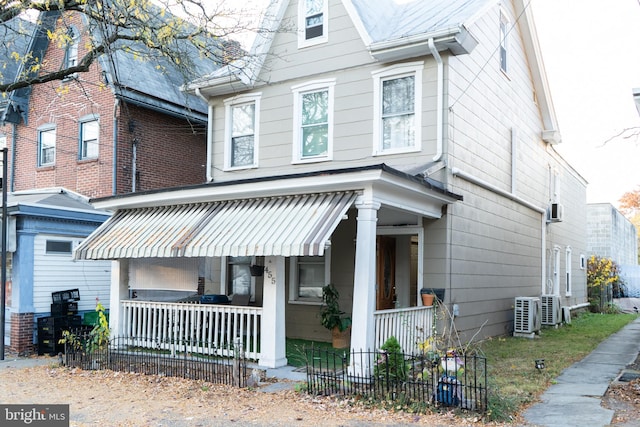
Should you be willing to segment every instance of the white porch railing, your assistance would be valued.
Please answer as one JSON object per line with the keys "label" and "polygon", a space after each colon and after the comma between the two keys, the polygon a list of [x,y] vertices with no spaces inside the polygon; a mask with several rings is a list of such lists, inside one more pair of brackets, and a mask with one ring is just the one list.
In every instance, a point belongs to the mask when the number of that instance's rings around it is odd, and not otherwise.
{"label": "white porch railing", "polygon": [[398,341],[404,353],[416,353],[419,351],[418,344],[425,341],[432,333],[433,311],[432,307],[419,306],[415,307],[386,310],[382,310],[374,312],[375,326],[375,348],[379,349],[389,337],[394,336]]}
{"label": "white porch railing", "polygon": [[246,358],[259,360],[259,337],[262,308],[256,307],[187,303],[173,303],[125,300],[121,302],[123,310],[119,335],[128,340],[129,345],[169,350],[174,354],[178,351],[225,356],[233,356],[233,349],[239,337]]}

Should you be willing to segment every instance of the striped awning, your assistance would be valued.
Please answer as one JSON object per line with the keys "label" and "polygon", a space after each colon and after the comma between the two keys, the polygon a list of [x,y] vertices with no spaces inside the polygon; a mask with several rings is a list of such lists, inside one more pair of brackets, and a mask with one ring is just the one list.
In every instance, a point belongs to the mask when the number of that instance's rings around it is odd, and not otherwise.
{"label": "striped awning", "polygon": [[91,234],[75,251],[75,259],[114,259],[160,257],[273,256],[302,256],[322,255],[331,235],[355,199],[355,192],[332,192],[325,193],[187,204],[118,210],[114,215]]}

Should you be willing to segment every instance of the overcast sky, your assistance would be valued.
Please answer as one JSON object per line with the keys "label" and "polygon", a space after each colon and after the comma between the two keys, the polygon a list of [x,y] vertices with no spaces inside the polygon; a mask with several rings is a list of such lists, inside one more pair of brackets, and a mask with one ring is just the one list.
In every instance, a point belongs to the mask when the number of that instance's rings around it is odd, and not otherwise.
{"label": "overcast sky", "polygon": [[557,149],[589,183],[587,193],[587,202],[609,202],[616,206],[622,194],[640,187],[640,137],[629,137],[631,131],[604,144],[607,140],[627,129],[634,128],[640,133],[640,117],[633,101],[632,89],[640,87],[640,0],[531,0],[544,62],[563,141]]}

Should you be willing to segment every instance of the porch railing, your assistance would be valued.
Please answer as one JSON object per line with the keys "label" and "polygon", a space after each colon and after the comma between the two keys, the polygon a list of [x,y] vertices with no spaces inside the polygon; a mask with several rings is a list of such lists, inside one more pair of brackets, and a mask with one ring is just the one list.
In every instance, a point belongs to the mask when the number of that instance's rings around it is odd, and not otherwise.
{"label": "porch railing", "polygon": [[398,341],[404,352],[411,353],[418,353],[418,345],[431,336],[433,323],[432,316],[433,316],[432,307],[419,306],[419,307],[402,308],[389,310],[382,310],[374,312],[375,326],[375,348],[380,348],[389,337],[394,336]]}
{"label": "porch railing", "polygon": [[233,357],[239,343],[246,358],[256,360],[260,357],[259,346],[260,320],[262,312],[262,307],[253,307],[189,303],[174,303],[126,300],[121,302],[122,308],[121,326],[119,334],[131,346],[152,347],[164,350],[176,351],[172,343],[181,342],[183,348],[179,349],[202,354],[215,354],[220,356]]}

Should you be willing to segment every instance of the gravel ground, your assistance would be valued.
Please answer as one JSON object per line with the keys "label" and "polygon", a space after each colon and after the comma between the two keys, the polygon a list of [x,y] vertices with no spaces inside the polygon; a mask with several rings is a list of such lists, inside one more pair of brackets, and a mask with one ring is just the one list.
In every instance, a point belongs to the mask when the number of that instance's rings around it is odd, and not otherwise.
{"label": "gravel ground", "polygon": [[[0,371],[0,402],[6,404],[70,404],[70,426],[133,426],[137,427],[156,426],[188,427],[199,426],[336,426],[354,427],[377,426],[522,426],[527,424],[518,417],[510,424],[487,423],[477,414],[469,413],[462,416],[449,412],[425,414],[413,414],[398,410],[387,410],[367,407],[358,401],[314,396],[296,392],[294,382],[285,391],[265,392],[258,389],[241,389],[185,379],[108,371],[89,371],[59,367],[56,358],[34,358],[33,363],[22,363],[19,367],[7,362]],[[640,411],[640,379],[625,383],[613,383],[603,400],[603,405],[616,411],[612,426],[625,427],[640,425],[638,418]],[[640,357],[628,369],[640,369]]]}
{"label": "gravel ground", "polygon": [[312,396],[294,391],[294,384],[287,390],[275,392],[264,392],[257,389],[243,389],[175,378],[107,371],[86,371],[55,366],[52,362],[48,365],[23,368],[6,367],[0,371],[0,402],[7,404],[70,404],[70,426],[174,426],[178,427],[211,426],[413,426],[421,425],[446,426],[501,425],[490,423],[486,425],[478,414],[459,417],[452,413],[412,414],[401,411],[390,411],[368,407],[356,401]]}

